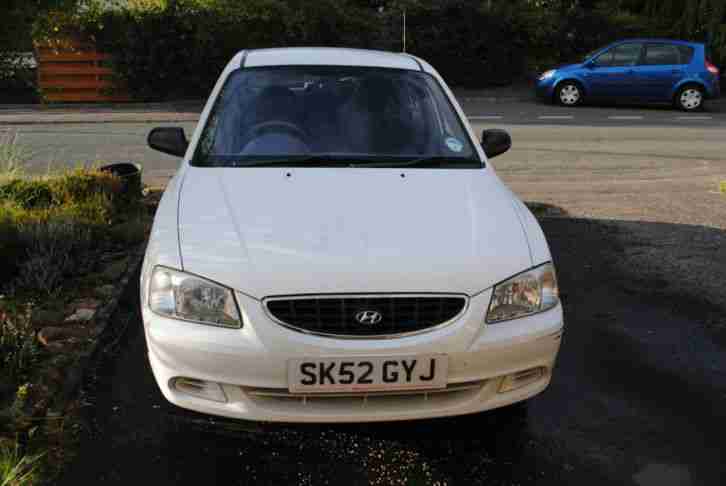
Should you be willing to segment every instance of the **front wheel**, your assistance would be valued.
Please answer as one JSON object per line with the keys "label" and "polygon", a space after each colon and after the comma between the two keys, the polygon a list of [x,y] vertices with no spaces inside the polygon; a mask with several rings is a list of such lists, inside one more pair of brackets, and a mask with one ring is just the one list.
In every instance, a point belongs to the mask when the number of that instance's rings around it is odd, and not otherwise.
{"label": "front wheel", "polygon": [[563,106],[575,106],[581,104],[584,98],[583,90],[578,83],[570,81],[564,81],[557,86],[555,97],[558,103]]}
{"label": "front wheel", "polygon": [[679,90],[675,98],[676,107],[683,111],[697,111],[703,107],[704,97],[704,92],[700,87],[692,85],[683,87]]}

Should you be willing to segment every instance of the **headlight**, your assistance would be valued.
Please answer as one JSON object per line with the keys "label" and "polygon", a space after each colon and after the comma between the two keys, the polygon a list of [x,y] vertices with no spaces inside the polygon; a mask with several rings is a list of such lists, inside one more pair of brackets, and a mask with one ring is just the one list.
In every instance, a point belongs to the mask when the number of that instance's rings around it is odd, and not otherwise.
{"label": "headlight", "polygon": [[230,328],[242,328],[242,320],[232,290],[197,276],[191,275],[164,267],[158,266],[153,269],[149,290],[148,303],[153,312],[171,318]]}
{"label": "headlight", "polygon": [[540,75],[539,80],[546,80],[551,78],[555,75],[556,71],[557,70],[549,70],[547,71],[546,71]]}
{"label": "headlight", "polygon": [[548,263],[526,271],[494,286],[494,288],[486,318],[487,323],[495,323],[514,319],[545,311],[556,306],[560,300],[554,267],[552,263]]}

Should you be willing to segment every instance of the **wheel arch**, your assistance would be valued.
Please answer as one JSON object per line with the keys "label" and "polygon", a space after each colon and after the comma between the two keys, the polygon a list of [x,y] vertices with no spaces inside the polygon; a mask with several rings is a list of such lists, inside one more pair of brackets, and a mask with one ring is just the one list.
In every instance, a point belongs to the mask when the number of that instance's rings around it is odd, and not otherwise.
{"label": "wheel arch", "polygon": [[696,86],[701,89],[704,94],[704,97],[708,96],[709,92],[707,87],[703,81],[693,78],[689,78],[682,80],[677,84],[674,87],[671,91],[670,97],[671,101],[676,102],[676,97],[681,90],[687,86]]}

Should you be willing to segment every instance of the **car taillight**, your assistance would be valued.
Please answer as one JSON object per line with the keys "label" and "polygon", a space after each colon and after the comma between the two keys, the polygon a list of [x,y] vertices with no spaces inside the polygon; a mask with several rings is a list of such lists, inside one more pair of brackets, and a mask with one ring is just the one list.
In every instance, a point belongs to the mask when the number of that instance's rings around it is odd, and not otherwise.
{"label": "car taillight", "polygon": [[718,76],[719,74],[719,69],[713,64],[710,61],[706,60],[706,69],[711,73],[714,75]]}

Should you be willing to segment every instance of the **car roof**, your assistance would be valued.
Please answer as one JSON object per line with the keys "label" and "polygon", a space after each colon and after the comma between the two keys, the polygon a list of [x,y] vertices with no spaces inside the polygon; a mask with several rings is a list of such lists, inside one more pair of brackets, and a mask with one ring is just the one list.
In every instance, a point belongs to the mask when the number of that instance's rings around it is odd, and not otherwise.
{"label": "car roof", "polygon": [[301,65],[362,66],[414,70],[423,70],[422,66],[415,57],[406,54],[383,51],[343,48],[309,47],[296,47],[292,48],[274,48],[249,50],[240,57],[240,62],[246,67]]}
{"label": "car roof", "polygon": [[637,42],[660,43],[668,43],[672,44],[681,45],[694,46],[703,45],[702,43],[692,42],[680,40],[673,39],[659,38],[635,38],[631,39],[626,39],[620,40],[610,45],[624,43]]}

